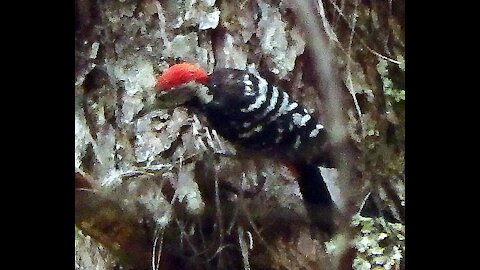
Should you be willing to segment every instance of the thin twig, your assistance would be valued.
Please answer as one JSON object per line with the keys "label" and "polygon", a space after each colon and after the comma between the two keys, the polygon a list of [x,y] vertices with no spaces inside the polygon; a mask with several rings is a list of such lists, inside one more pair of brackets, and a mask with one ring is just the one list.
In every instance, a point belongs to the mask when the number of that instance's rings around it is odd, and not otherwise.
{"label": "thin twig", "polygon": [[358,0],[355,1],[354,15],[352,21],[353,21],[349,39],[348,51],[347,56],[347,79],[350,86],[348,88],[354,102],[355,107],[357,112],[361,127],[362,131],[362,137],[364,137],[366,133],[366,129],[365,125],[363,121],[362,113],[357,99],[352,80],[351,64],[352,60],[351,56],[351,52],[355,30],[356,25],[358,16],[357,14]]}
{"label": "thin twig", "polygon": [[[223,245],[225,232],[224,231],[222,216],[221,206],[219,192],[218,178],[216,174],[214,178],[215,180],[215,196],[216,214],[216,218],[218,223],[219,233],[219,240],[220,246]],[[220,258],[218,262],[220,265]]]}
{"label": "thin twig", "polygon": [[[401,62],[390,58],[379,53],[370,48],[364,41],[361,37],[360,38],[356,32],[355,35],[359,40],[362,45],[370,52],[375,55],[386,60],[396,64],[400,66]],[[355,25],[350,25],[350,23],[347,17],[346,16],[338,6],[331,0],[329,0],[329,1],[340,16],[347,24],[352,32],[355,27]],[[355,9],[355,13],[358,5],[358,1],[356,1]],[[320,3],[321,0],[319,0]]]}
{"label": "thin twig", "polygon": [[[161,227],[156,230],[154,235],[155,235],[153,247],[152,252],[152,270],[158,270],[160,266],[161,256],[163,244],[164,235],[164,231],[165,231],[163,227]],[[157,247],[156,246],[158,242],[158,241],[160,237],[160,241],[159,250],[157,251]],[[158,252],[158,255],[156,256],[156,252]]]}

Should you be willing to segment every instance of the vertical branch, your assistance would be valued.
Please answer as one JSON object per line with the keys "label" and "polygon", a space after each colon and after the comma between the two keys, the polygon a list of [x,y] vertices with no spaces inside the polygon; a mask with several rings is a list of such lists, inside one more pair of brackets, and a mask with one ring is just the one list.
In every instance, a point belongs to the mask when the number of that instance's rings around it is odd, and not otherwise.
{"label": "vertical branch", "polygon": [[250,270],[249,256],[248,251],[248,246],[244,238],[245,234],[242,226],[238,226],[237,231],[239,243],[240,248],[242,256],[244,268],[244,270]]}
{"label": "vertical branch", "polygon": [[341,95],[342,89],[339,83],[339,77],[333,63],[333,54],[332,49],[327,41],[323,32],[319,27],[321,24],[318,17],[313,13],[308,1],[303,0],[297,2],[295,8],[297,13],[297,17],[307,33],[307,39],[312,48],[313,68],[318,75],[318,80],[316,88],[324,91],[326,97],[325,101],[327,109],[326,112],[326,119],[330,127],[330,138],[333,145],[332,150],[339,173],[339,178],[345,180],[338,183],[342,191],[342,196],[345,196],[347,204],[350,208],[347,215],[353,214],[356,209],[357,197],[347,193],[351,188],[351,184],[355,182],[358,176],[355,165],[358,159],[356,151],[351,143],[347,130],[346,120],[342,109],[345,105],[341,103]]}

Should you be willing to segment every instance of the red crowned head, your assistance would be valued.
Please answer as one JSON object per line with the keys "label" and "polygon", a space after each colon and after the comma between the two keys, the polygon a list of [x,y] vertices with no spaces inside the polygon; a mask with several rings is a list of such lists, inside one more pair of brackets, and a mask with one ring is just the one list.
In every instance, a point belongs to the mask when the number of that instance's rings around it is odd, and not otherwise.
{"label": "red crowned head", "polygon": [[189,63],[183,63],[179,64],[176,64],[166,69],[162,74],[157,77],[155,89],[158,91],[167,91],[173,88],[192,81],[203,84],[207,82],[208,78],[207,73],[197,66]]}

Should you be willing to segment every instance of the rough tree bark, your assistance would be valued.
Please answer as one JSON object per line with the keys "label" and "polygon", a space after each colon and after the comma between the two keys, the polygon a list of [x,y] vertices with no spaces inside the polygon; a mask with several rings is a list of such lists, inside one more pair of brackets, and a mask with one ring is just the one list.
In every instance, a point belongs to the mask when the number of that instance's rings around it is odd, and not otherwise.
{"label": "rough tree bark", "polygon": [[[76,269],[152,269],[403,269],[404,227],[402,223],[391,223],[382,218],[361,217],[355,212],[369,191],[376,207],[403,222],[404,212],[404,109],[405,103],[404,70],[404,1],[310,0],[295,1],[279,0],[181,0],[176,1],[138,0],[75,0],[75,68]],[[312,233],[297,184],[291,172],[280,163],[264,158],[247,156],[216,134],[202,117],[182,108],[155,111],[137,119],[136,114],[154,98],[155,75],[171,64],[184,61],[194,62],[210,72],[219,67],[256,68],[260,74],[289,92],[294,98],[302,102],[330,127],[334,140],[340,144],[337,160],[346,165],[334,170],[323,169],[335,201],[349,215],[344,227],[330,242]],[[361,158],[353,160],[353,152],[360,153]]]}

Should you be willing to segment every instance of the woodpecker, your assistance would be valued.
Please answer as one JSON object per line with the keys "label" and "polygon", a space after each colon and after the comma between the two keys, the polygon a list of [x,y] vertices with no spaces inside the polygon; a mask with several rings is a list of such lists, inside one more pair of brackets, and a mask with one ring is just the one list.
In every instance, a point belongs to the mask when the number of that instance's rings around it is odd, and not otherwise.
{"label": "woodpecker", "polygon": [[319,166],[334,168],[331,155],[331,149],[326,128],[301,104],[291,98],[289,94],[258,75],[247,71],[228,68],[217,69],[209,75],[198,66],[188,63],[182,63],[171,66],[158,76],[155,87],[159,99],[163,104],[168,103],[172,106],[185,106],[205,115],[209,124],[223,137],[234,144],[249,150],[269,157],[288,162],[298,174],[298,182],[305,206],[313,224],[317,225],[325,232],[332,233],[334,226],[332,215],[336,208],[320,171]]}

